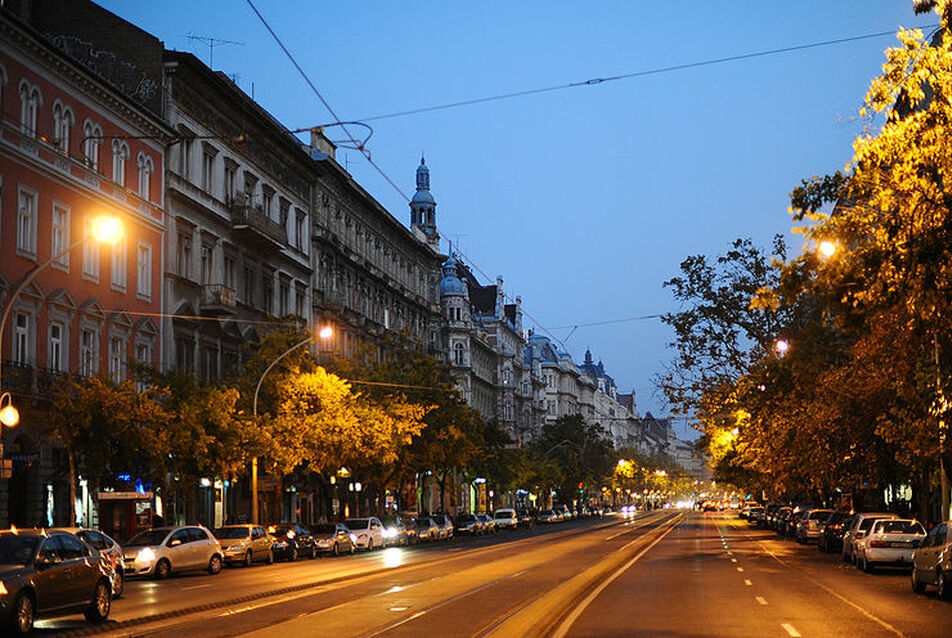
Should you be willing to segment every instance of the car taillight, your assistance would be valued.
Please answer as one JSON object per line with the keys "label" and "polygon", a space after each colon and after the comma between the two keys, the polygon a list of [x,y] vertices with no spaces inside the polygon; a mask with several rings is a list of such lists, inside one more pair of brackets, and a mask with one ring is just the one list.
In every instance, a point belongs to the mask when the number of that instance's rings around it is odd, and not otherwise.
{"label": "car taillight", "polygon": [[881,548],[886,547],[886,543],[884,541],[878,540],[873,540],[871,541],[870,542],[870,547],[875,548]]}

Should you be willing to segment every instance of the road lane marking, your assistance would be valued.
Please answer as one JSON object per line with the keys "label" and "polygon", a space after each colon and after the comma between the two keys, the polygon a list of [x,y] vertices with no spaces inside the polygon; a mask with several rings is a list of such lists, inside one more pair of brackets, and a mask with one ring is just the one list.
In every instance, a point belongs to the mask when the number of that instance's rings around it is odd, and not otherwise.
{"label": "road lane marking", "polygon": [[755,599],[759,604],[764,606],[768,605],[767,601],[762,597],[756,595]]}
{"label": "road lane marking", "polygon": [[738,567],[736,568],[738,572],[744,572],[744,569],[742,567]]}
{"label": "road lane marking", "polygon": [[736,558],[732,558],[730,559],[732,563],[737,563],[737,559]]}
{"label": "road lane marking", "polygon": [[410,608],[406,606],[397,606],[389,608],[389,611],[394,612],[406,611],[406,610]]}
{"label": "road lane marking", "polygon": [[745,579],[744,582],[746,586],[752,586],[752,581],[748,579]]}
{"label": "road lane marking", "polygon": [[615,580],[670,533],[675,530],[686,517],[679,520],[626,563],[607,578],[597,587],[578,605],[564,619],[552,634],[553,638],[564,638],[574,623],[591,603]]}
{"label": "road lane marking", "polygon": [[211,587],[213,585],[209,584],[199,584],[201,585],[197,585],[186,587],[181,588],[181,591],[195,590],[196,589]]}
{"label": "road lane marking", "polygon": [[791,638],[801,638],[802,636],[790,623],[784,623],[780,625],[784,628]]}

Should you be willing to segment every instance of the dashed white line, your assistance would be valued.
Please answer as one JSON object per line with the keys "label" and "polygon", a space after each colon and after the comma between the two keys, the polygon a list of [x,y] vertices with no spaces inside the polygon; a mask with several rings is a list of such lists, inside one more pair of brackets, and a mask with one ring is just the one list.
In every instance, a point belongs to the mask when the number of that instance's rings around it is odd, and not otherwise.
{"label": "dashed white line", "polygon": [[752,581],[748,579],[745,579],[744,582],[747,587],[752,586]]}
{"label": "dashed white line", "polygon": [[791,624],[787,623],[780,624],[785,630],[791,638],[801,638],[802,636]]}
{"label": "dashed white line", "polygon": [[744,572],[744,569],[742,567],[738,567],[736,568],[738,572]]}
{"label": "dashed white line", "polygon": [[730,559],[732,563],[737,563],[737,559],[736,558],[732,558]]}
{"label": "dashed white line", "polygon": [[186,587],[181,588],[180,590],[183,591],[193,590],[203,588],[211,587],[213,585],[209,584],[199,584],[201,585],[197,585]]}
{"label": "dashed white line", "polygon": [[755,599],[759,604],[764,606],[768,605],[767,601],[762,597],[760,596],[756,596]]}

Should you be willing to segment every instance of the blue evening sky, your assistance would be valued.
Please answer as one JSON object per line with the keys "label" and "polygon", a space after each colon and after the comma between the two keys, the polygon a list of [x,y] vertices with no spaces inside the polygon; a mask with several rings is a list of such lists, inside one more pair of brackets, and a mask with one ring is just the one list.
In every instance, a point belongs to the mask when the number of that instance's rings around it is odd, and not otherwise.
{"label": "blue evening sky", "polygon": [[[574,325],[656,314],[677,309],[661,282],[675,275],[687,254],[719,254],[735,237],[748,236],[767,248],[774,233],[789,233],[788,193],[802,178],[843,168],[864,122],[854,116],[894,37],[883,37],[373,122],[374,134],[368,145],[377,164],[410,196],[414,189],[414,173],[423,151],[430,169],[439,227],[491,279],[502,274],[508,295],[521,295],[526,312],[561,340],[578,361],[589,347],[624,391],[637,391],[639,411],[668,412],[652,381],[673,355],[665,348],[671,333],[655,318],[570,329]],[[755,52],[937,23],[935,15],[913,16],[911,0],[807,0],[796,2],[646,1],[402,2],[386,1],[287,2],[256,0],[257,6],[343,121],[446,103]],[[163,40],[168,48],[190,51],[209,64],[209,48],[188,35],[239,41],[214,48],[214,69],[224,71],[289,129],[333,121],[244,0],[138,2],[107,0],[102,5]],[[340,151],[337,158],[370,193],[406,224],[409,217],[406,201],[355,151]]]}

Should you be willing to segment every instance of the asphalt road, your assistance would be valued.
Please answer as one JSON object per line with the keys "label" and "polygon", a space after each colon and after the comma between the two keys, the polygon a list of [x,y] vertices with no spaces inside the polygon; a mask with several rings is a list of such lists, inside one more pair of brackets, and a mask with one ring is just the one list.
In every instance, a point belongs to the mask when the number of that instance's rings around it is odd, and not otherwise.
{"label": "asphalt road", "polygon": [[[952,636],[952,604],[911,592],[906,571],[863,573],[812,546],[801,546],[767,531],[754,529],[731,513],[684,513],[667,511],[574,522],[474,539],[462,539],[411,550],[397,548],[349,557],[225,570],[221,575],[182,576],[162,582],[129,582],[125,598],[115,602],[109,624],[96,629],[109,636],[165,636],[173,634],[210,636],[528,636]],[[94,628],[77,617],[40,623],[40,634],[87,633]]]}

